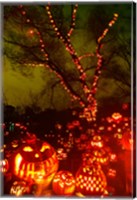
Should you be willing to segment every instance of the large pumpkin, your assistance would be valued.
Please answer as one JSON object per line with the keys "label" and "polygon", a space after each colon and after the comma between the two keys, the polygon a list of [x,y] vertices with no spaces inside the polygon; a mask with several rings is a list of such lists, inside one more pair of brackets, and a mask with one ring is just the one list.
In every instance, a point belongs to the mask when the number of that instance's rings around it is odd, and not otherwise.
{"label": "large pumpkin", "polygon": [[58,160],[56,156],[56,153],[54,149],[51,145],[46,142],[36,139],[35,141],[28,143],[22,145],[15,153],[12,162],[12,170],[14,175],[23,180],[25,180],[33,184],[41,185],[41,188],[46,187],[49,185],[54,176],[58,169]]}
{"label": "large pumpkin", "polygon": [[81,166],[76,174],[76,191],[82,194],[82,195],[89,196],[99,196],[104,194],[105,190],[107,185],[106,178],[102,170],[100,165],[99,164],[94,162],[93,164],[87,165],[83,165]]}
{"label": "large pumpkin", "polygon": [[55,175],[55,176],[52,183],[52,187],[55,194],[60,195],[72,195],[74,193],[75,189],[75,180],[71,172],[64,170],[60,171]]}

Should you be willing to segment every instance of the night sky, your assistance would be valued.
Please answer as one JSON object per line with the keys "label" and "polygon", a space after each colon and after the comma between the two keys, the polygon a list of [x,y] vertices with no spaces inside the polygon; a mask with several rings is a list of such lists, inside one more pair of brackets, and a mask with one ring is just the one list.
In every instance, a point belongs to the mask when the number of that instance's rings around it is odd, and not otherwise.
{"label": "night sky", "polygon": [[[76,25],[71,37],[71,42],[76,50],[77,54],[81,55],[87,53],[95,53],[97,43],[97,39],[102,33],[107,26],[108,22],[112,19],[114,13],[118,13],[119,16],[116,22],[110,30],[104,40],[104,46],[101,54],[104,56],[104,64],[102,73],[100,79],[96,96],[99,104],[103,105],[103,100],[109,99],[107,100],[117,99],[119,103],[130,102],[130,61],[131,20],[131,13],[132,3],[120,3],[116,4],[108,3],[96,4],[91,2],[87,4],[79,4],[76,17]],[[53,88],[54,83],[58,81],[57,77],[46,68],[37,66],[29,66],[36,62],[30,55],[29,48],[23,52],[19,46],[15,44],[15,42],[20,43],[24,42],[25,45],[33,44],[38,44],[34,29],[34,34],[30,32],[34,28],[22,20],[27,16],[20,15],[19,5],[14,5],[6,4],[3,6],[4,14],[3,18],[4,30],[4,52],[3,57],[4,61],[3,68],[3,82],[4,104],[19,107],[23,110],[27,106],[31,106],[35,104],[42,110],[49,108],[54,108],[60,110],[70,107],[72,103],[68,94],[59,84],[55,84],[54,89]],[[65,72],[65,76],[72,74],[76,74],[74,65],[70,57],[61,43],[52,32],[53,36],[49,39],[46,35],[46,30],[44,33],[44,24],[43,27],[43,34],[45,34],[45,43],[52,59]],[[53,15],[57,16],[57,22],[64,34],[70,25],[71,17],[71,5],[67,4],[62,5],[54,5],[53,11]],[[44,12],[47,12],[39,5],[33,5],[33,9],[37,11],[34,15],[31,9],[30,10],[31,5],[24,6],[27,14],[38,24],[43,21],[45,25],[46,18]],[[96,64],[96,59],[92,57],[81,60],[84,69],[90,68],[87,72],[87,82],[92,84],[94,71]],[[72,84],[76,91],[80,90],[80,88],[76,81],[72,83]],[[24,64],[24,60],[27,60],[28,64]],[[21,60],[23,63],[19,63]]]}

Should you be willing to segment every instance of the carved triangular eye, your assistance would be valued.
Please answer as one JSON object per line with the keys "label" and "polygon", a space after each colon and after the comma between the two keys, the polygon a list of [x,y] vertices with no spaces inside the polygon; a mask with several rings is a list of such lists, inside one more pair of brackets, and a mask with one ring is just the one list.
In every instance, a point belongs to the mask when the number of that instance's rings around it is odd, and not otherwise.
{"label": "carved triangular eye", "polygon": [[33,149],[29,146],[27,146],[23,148],[23,151],[28,152],[33,152]]}
{"label": "carved triangular eye", "polygon": [[44,143],[41,148],[40,151],[40,152],[44,152],[46,149],[50,149],[50,146]]}

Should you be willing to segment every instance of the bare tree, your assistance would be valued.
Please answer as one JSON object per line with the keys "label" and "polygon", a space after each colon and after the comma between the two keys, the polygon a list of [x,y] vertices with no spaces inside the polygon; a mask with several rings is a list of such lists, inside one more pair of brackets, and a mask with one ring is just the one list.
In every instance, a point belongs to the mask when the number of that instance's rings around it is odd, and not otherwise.
{"label": "bare tree", "polygon": [[[78,4],[67,5],[68,10],[70,11],[69,14],[64,13],[65,5],[51,5],[49,4],[45,6],[43,5],[31,6],[33,5],[5,6],[4,9],[4,28],[5,54],[14,61],[18,62],[23,67],[43,67],[49,70],[54,77],[54,82],[50,85],[51,91],[51,103],[54,108],[53,101],[54,89],[59,83],[70,96],[71,102],[77,102],[83,110],[81,116],[86,118],[89,121],[95,120],[97,109],[96,95],[98,87],[102,87],[98,83],[100,75],[102,71],[102,67],[107,67],[113,57],[117,52],[117,46],[107,55],[108,52],[105,48],[109,46],[113,40],[109,34],[118,17],[118,13],[113,13],[110,20],[105,21],[103,27],[95,39],[93,47],[94,51],[90,50],[89,52],[83,52],[83,49],[78,49],[73,40],[76,31],[78,30],[77,25],[78,20],[76,16],[78,9]],[[122,83],[119,84],[119,77],[118,73],[122,74],[120,67],[113,77],[120,88]],[[128,52],[124,51],[121,55],[123,59],[130,63],[129,59],[125,54]],[[112,68],[108,70],[108,72],[112,69],[111,76],[117,67],[112,59]],[[121,82],[128,84],[130,84],[130,79],[127,81],[123,75]],[[14,51],[10,52],[12,48]],[[12,16],[11,13],[15,13]],[[45,91],[43,90],[41,94]]]}

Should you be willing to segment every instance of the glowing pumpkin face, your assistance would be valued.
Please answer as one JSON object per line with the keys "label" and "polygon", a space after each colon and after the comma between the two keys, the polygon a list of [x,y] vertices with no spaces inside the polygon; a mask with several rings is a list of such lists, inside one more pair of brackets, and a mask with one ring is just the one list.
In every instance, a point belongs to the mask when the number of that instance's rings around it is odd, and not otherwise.
{"label": "glowing pumpkin face", "polygon": [[106,178],[102,170],[100,165],[96,163],[97,164],[93,163],[95,164],[85,166],[81,166],[76,175],[76,191],[86,196],[87,195],[95,195],[99,196],[103,194],[104,194],[106,186],[107,185]]}
{"label": "glowing pumpkin face", "polygon": [[93,140],[92,138],[90,145],[91,143],[91,147],[96,148],[102,148],[104,145],[104,143],[101,137],[102,136],[97,135],[93,136]]}
{"label": "glowing pumpkin face", "polygon": [[55,194],[62,195],[72,195],[74,193],[75,189],[75,180],[72,174],[73,173],[71,173],[68,171],[62,170],[64,171],[59,171],[55,176],[52,183],[52,187]]}
{"label": "glowing pumpkin face", "polygon": [[39,140],[36,140],[36,142],[31,144],[23,144],[16,152],[13,159],[14,159],[14,163],[12,160],[13,166],[12,165],[13,170],[13,174],[22,179],[25,180],[29,181],[33,183],[40,184],[45,184],[48,186],[58,169],[58,161],[56,155],[56,153],[53,147],[47,143]]}
{"label": "glowing pumpkin face", "polygon": [[101,149],[93,151],[93,154],[95,158],[95,160],[101,164],[107,164],[109,159],[108,155],[106,153],[103,149]]}
{"label": "glowing pumpkin face", "polygon": [[30,187],[25,183],[27,182],[21,181],[17,182],[19,181],[15,181],[12,186],[10,190],[10,194],[13,195],[17,196],[17,197],[21,196],[25,194],[29,194],[30,190]]}
{"label": "glowing pumpkin face", "polygon": [[83,153],[82,157],[83,159],[83,163],[87,164],[91,164],[95,161],[99,163],[104,165],[108,163],[109,159],[109,157],[107,153],[104,151],[106,150],[101,149],[95,150],[93,150],[95,151]]}
{"label": "glowing pumpkin face", "polygon": [[5,173],[7,172],[9,168],[9,164],[7,159],[3,159],[5,160],[0,160],[0,172]]}
{"label": "glowing pumpkin face", "polygon": [[17,148],[18,146],[18,140],[14,140],[13,142],[12,140],[11,146],[12,144],[12,148]]}
{"label": "glowing pumpkin face", "polygon": [[117,123],[119,123],[122,119],[122,115],[119,113],[113,113],[112,116],[113,121]]}

